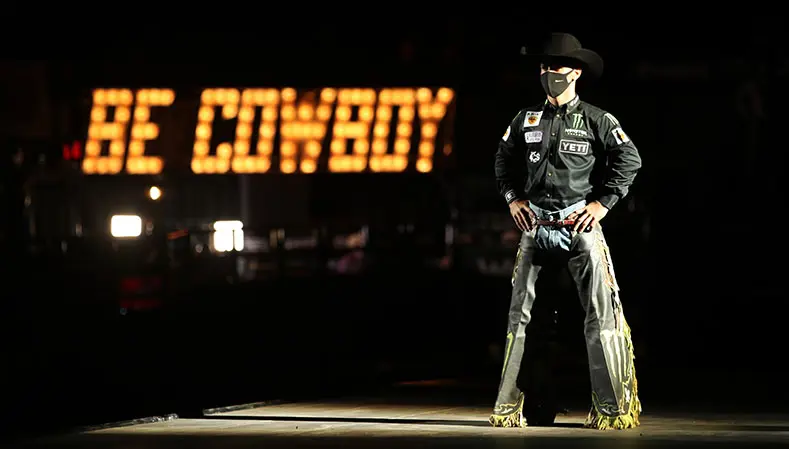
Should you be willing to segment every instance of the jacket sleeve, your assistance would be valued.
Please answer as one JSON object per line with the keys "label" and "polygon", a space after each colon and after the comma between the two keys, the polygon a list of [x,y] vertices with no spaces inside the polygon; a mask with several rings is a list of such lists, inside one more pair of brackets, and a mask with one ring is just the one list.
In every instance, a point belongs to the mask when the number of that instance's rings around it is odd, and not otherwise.
{"label": "jacket sleeve", "polygon": [[525,183],[525,160],[522,153],[524,149],[520,146],[521,141],[518,137],[521,133],[520,129],[522,121],[520,112],[511,122],[498,144],[498,149],[495,156],[495,176],[499,193],[502,195],[508,204],[522,197]]}
{"label": "jacket sleeve", "polygon": [[626,196],[642,164],[640,155],[636,147],[629,137],[623,130],[621,125],[617,119],[609,113],[605,113],[599,119],[597,125],[598,137],[601,142],[607,161],[605,174],[603,178],[603,184],[597,199],[609,210],[620,200]]}

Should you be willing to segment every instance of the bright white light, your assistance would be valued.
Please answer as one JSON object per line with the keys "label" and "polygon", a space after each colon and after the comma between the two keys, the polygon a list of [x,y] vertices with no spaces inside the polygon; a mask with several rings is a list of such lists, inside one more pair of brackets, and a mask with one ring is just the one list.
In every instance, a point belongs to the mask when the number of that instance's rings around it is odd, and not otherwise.
{"label": "bright white light", "polygon": [[235,250],[240,252],[244,247],[244,243],[243,222],[236,220],[229,221],[218,221],[213,224],[214,232],[212,235],[212,245],[215,251],[220,252],[226,252]]}
{"label": "bright white light", "polygon": [[149,190],[149,195],[150,199],[155,201],[159,199],[162,195],[162,192],[160,188],[156,186],[152,186]]}
{"label": "bright white light", "polygon": [[116,215],[111,218],[110,228],[112,236],[117,238],[132,237],[137,237],[141,235],[142,231],[142,222],[141,217],[134,215]]}

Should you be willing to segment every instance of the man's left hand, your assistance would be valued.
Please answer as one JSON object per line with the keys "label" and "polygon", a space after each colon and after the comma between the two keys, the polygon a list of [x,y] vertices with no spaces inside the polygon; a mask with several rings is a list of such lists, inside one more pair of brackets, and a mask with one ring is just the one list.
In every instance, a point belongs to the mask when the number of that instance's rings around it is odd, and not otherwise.
{"label": "man's left hand", "polygon": [[594,201],[589,203],[584,207],[572,213],[567,218],[575,221],[572,229],[576,232],[582,232],[583,230],[590,229],[607,215],[609,210],[598,201]]}

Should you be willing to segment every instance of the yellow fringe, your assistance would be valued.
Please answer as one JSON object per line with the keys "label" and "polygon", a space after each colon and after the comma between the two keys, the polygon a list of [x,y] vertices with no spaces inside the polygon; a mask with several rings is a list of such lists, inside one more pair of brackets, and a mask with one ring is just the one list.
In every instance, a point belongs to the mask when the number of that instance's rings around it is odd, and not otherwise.
{"label": "yellow fringe", "polygon": [[511,413],[504,415],[495,414],[490,415],[489,420],[490,424],[495,427],[525,427],[525,423],[522,415],[522,411],[524,402],[524,394],[520,393],[516,409]]}
{"label": "yellow fringe", "polygon": [[637,399],[628,414],[613,416],[607,416],[600,413],[593,407],[586,419],[584,423],[585,428],[601,430],[623,430],[638,427],[640,424],[639,418],[640,412],[640,405]]}
{"label": "yellow fringe", "polygon": [[489,417],[489,421],[493,427],[523,427],[520,413],[521,412],[517,411],[508,415],[492,415]]}
{"label": "yellow fringe", "polygon": [[624,332],[627,339],[627,347],[631,355],[632,364],[631,369],[633,378],[632,395],[632,400],[628,407],[629,413],[615,416],[608,416],[599,412],[596,406],[596,398],[593,394],[593,406],[588,415],[584,423],[584,427],[593,429],[604,430],[620,430],[634,428],[640,426],[640,414],[642,410],[642,406],[638,394],[638,385],[634,363],[635,359],[630,327],[625,320],[624,324]]}

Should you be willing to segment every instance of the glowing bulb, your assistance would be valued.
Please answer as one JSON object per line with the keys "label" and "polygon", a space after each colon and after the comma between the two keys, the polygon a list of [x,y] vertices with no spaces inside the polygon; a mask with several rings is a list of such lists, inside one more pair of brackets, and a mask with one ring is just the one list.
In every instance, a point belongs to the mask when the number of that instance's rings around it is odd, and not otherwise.
{"label": "glowing bulb", "polygon": [[148,193],[150,199],[155,201],[161,198],[162,194],[162,192],[160,188],[156,186],[151,186]]}
{"label": "glowing bulb", "polygon": [[141,217],[134,215],[116,215],[111,217],[111,235],[116,238],[139,237],[142,232],[142,222]]}

